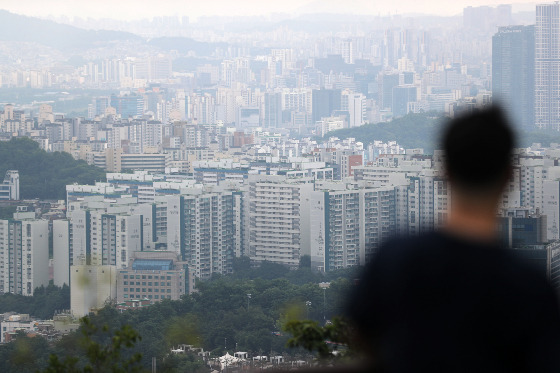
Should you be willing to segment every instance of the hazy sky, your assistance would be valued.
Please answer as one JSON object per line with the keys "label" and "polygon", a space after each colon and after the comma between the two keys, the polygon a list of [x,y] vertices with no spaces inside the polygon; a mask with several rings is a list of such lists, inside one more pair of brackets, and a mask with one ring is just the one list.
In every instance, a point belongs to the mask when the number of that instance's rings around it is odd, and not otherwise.
{"label": "hazy sky", "polygon": [[[76,16],[97,18],[130,19],[150,18],[154,16],[165,15],[186,15],[194,19],[201,16],[220,15],[260,15],[280,12],[294,14],[327,12],[332,13],[381,14],[381,15],[415,13],[446,15],[459,15],[465,6],[494,5],[507,2],[503,0],[398,0],[394,1],[380,0],[0,0],[0,8],[21,14],[44,17],[51,15],[59,16],[64,15],[71,17]],[[514,10],[519,9],[527,10],[535,8],[533,4],[541,3],[544,1],[524,1],[523,3],[514,5]]]}

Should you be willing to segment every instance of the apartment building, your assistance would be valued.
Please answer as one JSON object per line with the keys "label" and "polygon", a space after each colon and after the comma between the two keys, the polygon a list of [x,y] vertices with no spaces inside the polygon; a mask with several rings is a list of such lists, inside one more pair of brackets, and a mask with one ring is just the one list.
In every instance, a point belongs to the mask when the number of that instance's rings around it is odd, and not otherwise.
{"label": "apartment building", "polygon": [[247,245],[251,259],[259,262],[268,261],[283,264],[294,268],[299,264],[299,260],[302,255],[309,255],[309,200],[310,194],[313,190],[313,180],[308,178],[300,179],[291,179],[281,176],[270,176],[250,175],[248,182],[247,202],[247,215],[246,233]]}
{"label": "apartment building", "polygon": [[35,212],[30,213],[23,213],[16,219],[0,220],[0,293],[10,293],[28,296],[32,295],[35,288],[43,285],[47,286],[49,281],[48,268],[49,255],[48,238],[48,220],[34,220]]}

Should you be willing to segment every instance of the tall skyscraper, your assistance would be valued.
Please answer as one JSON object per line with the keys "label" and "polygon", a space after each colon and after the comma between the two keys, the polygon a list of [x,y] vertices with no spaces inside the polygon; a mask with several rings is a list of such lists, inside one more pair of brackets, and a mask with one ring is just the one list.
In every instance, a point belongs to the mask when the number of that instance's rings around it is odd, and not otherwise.
{"label": "tall skyscraper", "polygon": [[380,100],[382,109],[392,109],[393,99],[393,88],[399,85],[400,81],[400,75],[395,73],[383,73],[380,77],[380,96],[381,94]]}
{"label": "tall skyscraper", "polygon": [[498,32],[492,38],[492,90],[494,101],[500,103],[512,120],[518,127],[527,129],[533,127],[535,111],[535,26],[517,26],[501,27]]}
{"label": "tall skyscraper", "polygon": [[406,85],[404,86],[399,86],[393,87],[392,98],[392,109],[394,117],[400,117],[408,114],[408,103],[417,101],[417,87],[410,85]]}
{"label": "tall skyscraper", "polygon": [[280,92],[276,92],[272,93],[265,93],[264,98],[264,121],[263,126],[269,128],[278,128],[282,127],[282,96]]}
{"label": "tall skyscraper", "polygon": [[312,122],[315,123],[325,117],[331,116],[333,111],[341,109],[341,91],[337,89],[323,89],[319,90],[312,90]]}
{"label": "tall skyscraper", "polygon": [[535,50],[535,124],[537,128],[560,130],[560,34],[559,30],[560,26],[560,4],[557,2],[550,4],[545,4],[537,5],[536,9]]}

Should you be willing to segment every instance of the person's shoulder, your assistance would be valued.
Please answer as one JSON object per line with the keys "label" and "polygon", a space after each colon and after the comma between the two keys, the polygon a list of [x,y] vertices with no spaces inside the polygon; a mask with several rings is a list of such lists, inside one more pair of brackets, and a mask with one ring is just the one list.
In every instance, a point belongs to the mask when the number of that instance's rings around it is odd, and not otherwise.
{"label": "person's shoulder", "polygon": [[435,249],[448,244],[448,240],[446,236],[436,231],[432,231],[413,236],[409,235],[401,236],[396,236],[389,239],[380,246],[379,253],[403,253],[401,254]]}

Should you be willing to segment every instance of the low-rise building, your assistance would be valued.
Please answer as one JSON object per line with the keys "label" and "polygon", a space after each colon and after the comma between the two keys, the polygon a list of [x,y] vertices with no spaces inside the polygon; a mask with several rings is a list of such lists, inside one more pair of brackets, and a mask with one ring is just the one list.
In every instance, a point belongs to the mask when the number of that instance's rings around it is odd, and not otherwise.
{"label": "low-rise building", "polygon": [[[178,261],[178,255],[172,252],[158,251],[151,252],[136,252],[129,266],[125,269],[119,269],[117,275],[117,303],[126,305],[127,302],[148,300],[156,302],[165,299],[178,300],[181,296],[185,294],[188,287],[188,283],[187,272],[183,263]],[[138,304],[133,302],[131,306]]]}

